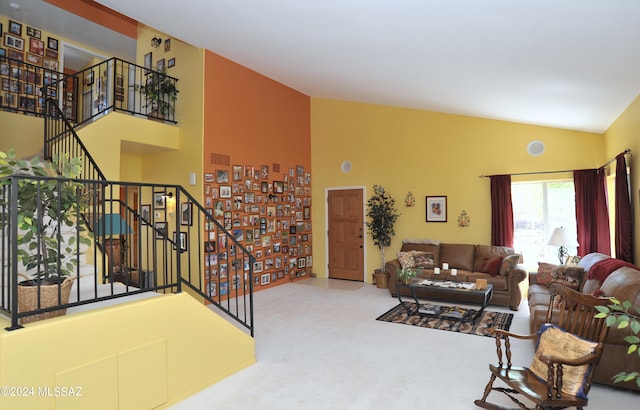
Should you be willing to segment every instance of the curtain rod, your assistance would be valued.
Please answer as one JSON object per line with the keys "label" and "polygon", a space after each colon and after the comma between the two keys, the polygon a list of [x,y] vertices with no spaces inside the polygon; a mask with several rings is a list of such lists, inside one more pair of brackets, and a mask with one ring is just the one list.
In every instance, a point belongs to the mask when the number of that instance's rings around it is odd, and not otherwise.
{"label": "curtain rod", "polygon": [[[514,176],[531,175],[542,174],[563,173],[572,172],[575,170],[559,170],[555,171],[548,171],[534,172],[514,173],[508,175]],[[605,163],[601,168],[605,167],[611,163],[616,160],[617,156],[610,160]],[[627,148],[623,153],[624,155],[632,153],[631,152],[631,150]],[[486,178],[490,177],[495,175],[493,175],[481,175],[478,177],[482,178]],[[496,175],[500,175],[501,174],[496,174]]]}

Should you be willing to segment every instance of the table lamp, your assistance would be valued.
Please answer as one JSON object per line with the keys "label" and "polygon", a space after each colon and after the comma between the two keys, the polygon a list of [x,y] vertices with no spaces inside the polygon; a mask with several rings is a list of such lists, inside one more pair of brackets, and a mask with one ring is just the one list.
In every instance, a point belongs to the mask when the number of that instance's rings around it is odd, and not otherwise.
{"label": "table lamp", "polygon": [[565,263],[568,255],[567,246],[576,246],[577,242],[564,227],[558,227],[560,228],[555,228],[547,244],[551,246],[559,246],[558,255],[559,260],[561,265]]}

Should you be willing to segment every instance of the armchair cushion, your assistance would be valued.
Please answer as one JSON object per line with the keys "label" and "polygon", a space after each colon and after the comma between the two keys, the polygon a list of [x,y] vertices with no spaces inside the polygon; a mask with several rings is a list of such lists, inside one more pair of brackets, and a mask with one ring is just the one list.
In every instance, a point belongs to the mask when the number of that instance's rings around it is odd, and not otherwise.
{"label": "armchair cushion", "polygon": [[[589,341],[576,336],[562,329],[556,325],[550,324],[545,324],[541,326],[535,354],[529,369],[542,381],[546,381],[548,376],[548,366],[542,359],[543,356],[552,356],[567,360],[572,360],[579,359],[594,352],[599,343]],[[567,365],[563,366],[563,374],[562,393],[586,398],[584,388],[587,378],[593,367],[592,363],[578,366],[571,366]],[[558,375],[554,373],[554,379]]]}

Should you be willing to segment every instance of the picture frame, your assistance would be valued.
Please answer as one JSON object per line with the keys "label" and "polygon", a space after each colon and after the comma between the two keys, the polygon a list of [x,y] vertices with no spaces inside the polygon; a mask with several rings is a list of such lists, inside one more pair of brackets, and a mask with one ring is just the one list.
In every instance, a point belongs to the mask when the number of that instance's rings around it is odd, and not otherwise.
{"label": "picture frame", "polygon": [[22,36],[22,24],[12,20],[9,20],[9,27],[8,32],[12,34],[14,34],[18,36]]}
{"label": "picture frame", "polygon": [[183,225],[188,226],[192,226],[192,205],[194,205],[190,202],[182,202],[180,205],[180,224]]}
{"label": "picture frame", "polygon": [[166,230],[167,226],[166,222],[156,222],[154,223],[155,235],[155,239],[164,239],[167,235]]}
{"label": "picture frame", "polygon": [[43,57],[45,48],[44,46],[44,42],[36,38],[30,38],[29,41],[29,52],[35,54],[37,54]]}
{"label": "picture frame", "polygon": [[10,48],[8,49],[7,50],[7,54],[9,58],[23,62],[24,60],[24,53],[20,51],[15,49]]}
{"label": "picture frame", "polygon": [[231,198],[232,194],[231,186],[229,185],[221,185],[220,188],[220,198]]}
{"label": "picture frame", "polygon": [[166,192],[162,191],[163,192],[154,192],[153,196],[154,204],[154,208],[157,209],[165,209],[166,207]]}
{"label": "picture frame", "polygon": [[[41,38],[41,30],[35,28],[30,26],[27,26],[27,36],[39,39]],[[1,32],[1,28],[0,26],[0,30]]]}
{"label": "picture frame", "polygon": [[229,171],[227,170],[216,170],[216,181],[219,183],[229,183]]}
{"label": "picture frame", "polygon": [[163,57],[162,59],[158,60],[156,64],[156,70],[159,72],[163,72],[165,69],[165,60]]}
{"label": "picture frame", "polygon": [[171,49],[171,40],[172,39],[168,38],[164,40],[164,52],[169,52]]}
{"label": "picture frame", "polygon": [[273,192],[276,194],[280,194],[284,193],[284,182],[282,181],[273,181]]}
{"label": "picture frame", "polygon": [[15,36],[8,32],[4,33],[4,44],[5,46],[16,50],[23,51],[24,51],[24,41],[25,40],[20,37]]}
{"label": "picture frame", "polygon": [[173,238],[174,246],[173,244],[174,249],[177,249],[178,244],[180,247],[180,251],[182,252],[186,252],[187,250],[187,237],[186,232],[173,232]]}
{"label": "picture frame", "polygon": [[140,216],[142,220],[142,223],[149,225],[152,221],[151,206],[150,204],[144,204],[140,206]]}
{"label": "picture frame", "polygon": [[31,53],[27,53],[26,56],[26,62],[30,64],[38,66],[42,66],[42,57],[39,55]]}
{"label": "picture frame", "polygon": [[426,222],[447,222],[447,196],[426,196]]}
{"label": "picture frame", "polygon": [[86,86],[90,86],[93,85],[94,81],[94,71],[89,71],[85,79],[85,84]]}
{"label": "picture frame", "polygon": [[152,52],[150,52],[144,55],[144,68],[147,69],[151,69],[152,67]]}
{"label": "picture frame", "polygon": [[175,57],[168,59],[167,63],[167,67],[170,68],[174,67],[176,63],[176,61]]}
{"label": "picture frame", "polygon": [[57,51],[58,49],[58,41],[57,39],[52,37],[48,37],[47,46],[47,48],[52,50]]}
{"label": "picture frame", "polygon": [[58,51],[49,49],[47,49],[49,48],[45,49],[45,56],[48,58],[58,60]]}

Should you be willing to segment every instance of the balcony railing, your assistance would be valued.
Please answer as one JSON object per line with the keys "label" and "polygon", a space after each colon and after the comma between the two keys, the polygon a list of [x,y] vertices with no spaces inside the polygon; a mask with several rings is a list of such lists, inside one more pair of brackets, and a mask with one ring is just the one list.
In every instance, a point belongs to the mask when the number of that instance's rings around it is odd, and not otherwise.
{"label": "balcony railing", "polygon": [[65,74],[18,60],[4,57],[0,63],[0,77],[2,81],[2,91],[0,95],[0,109],[38,116],[45,116],[45,98],[52,98],[70,122],[80,124],[91,120],[111,110],[124,112],[176,124],[177,79],[162,72],[155,71],[117,58],[112,58],[73,74]]}

